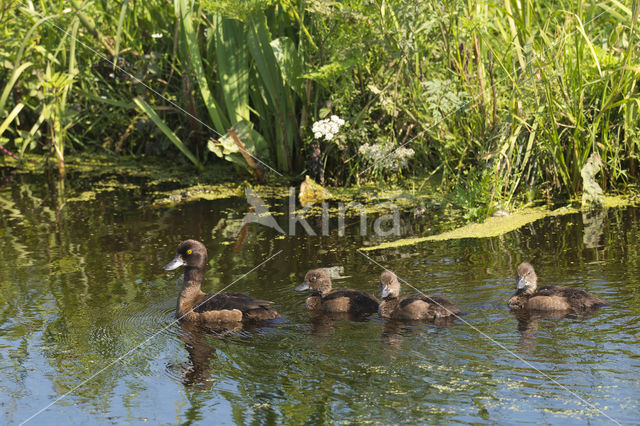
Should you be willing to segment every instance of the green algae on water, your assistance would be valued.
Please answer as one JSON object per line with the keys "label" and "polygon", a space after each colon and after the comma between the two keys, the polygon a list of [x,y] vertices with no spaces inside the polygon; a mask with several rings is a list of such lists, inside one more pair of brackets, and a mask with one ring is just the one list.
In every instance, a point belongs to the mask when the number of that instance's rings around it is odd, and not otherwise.
{"label": "green algae on water", "polygon": [[[468,238],[487,238],[496,237],[518,229],[526,225],[547,217],[557,216],[581,212],[580,210],[571,206],[566,206],[553,210],[545,206],[541,207],[534,207],[528,208],[515,212],[508,216],[490,217],[481,223],[473,223],[462,226],[453,230],[434,235],[422,237],[405,238],[368,247],[361,247],[360,250],[365,251],[379,250],[413,245],[428,241],[441,241]],[[604,208],[612,208],[633,205],[634,203],[627,198],[620,196],[607,196],[604,200]]]}

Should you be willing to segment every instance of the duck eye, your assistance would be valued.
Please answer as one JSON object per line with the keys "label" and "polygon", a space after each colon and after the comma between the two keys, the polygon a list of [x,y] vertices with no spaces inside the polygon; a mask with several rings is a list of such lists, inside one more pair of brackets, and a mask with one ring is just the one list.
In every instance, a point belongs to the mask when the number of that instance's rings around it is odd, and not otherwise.
{"label": "duck eye", "polygon": [[193,254],[192,253],[192,250],[190,249],[189,249],[185,252],[189,255]]}

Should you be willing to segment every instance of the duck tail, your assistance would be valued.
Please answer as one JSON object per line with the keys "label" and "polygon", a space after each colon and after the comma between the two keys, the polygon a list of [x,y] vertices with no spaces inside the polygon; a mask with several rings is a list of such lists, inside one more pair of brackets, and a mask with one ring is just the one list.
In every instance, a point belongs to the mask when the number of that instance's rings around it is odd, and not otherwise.
{"label": "duck tail", "polygon": [[244,312],[244,317],[246,320],[253,321],[271,320],[276,319],[281,317],[278,312],[273,309],[266,307],[260,307],[262,308],[257,308]]}

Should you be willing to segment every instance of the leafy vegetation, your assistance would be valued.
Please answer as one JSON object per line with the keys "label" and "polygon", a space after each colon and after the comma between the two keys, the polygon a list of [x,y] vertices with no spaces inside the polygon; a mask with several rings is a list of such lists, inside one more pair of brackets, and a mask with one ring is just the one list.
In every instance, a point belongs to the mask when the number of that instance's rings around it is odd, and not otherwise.
{"label": "leafy vegetation", "polygon": [[[469,205],[479,217],[496,208],[541,197],[575,197],[582,189],[581,170],[593,153],[600,154],[604,167],[597,180],[606,191],[634,184],[638,178],[640,75],[637,1],[571,2],[504,1],[499,3],[390,0],[307,1],[277,0],[143,2],[51,2],[2,4],[0,58],[0,147],[18,157],[29,151],[54,155],[63,174],[65,151],[168,156],[200,169],[228,162],[261,178],[264,171],[292,176],[308,174],[332,184],[358,184],[367,181],[394,182],[406,175],[433,176],[457,203]],[[318,138],[312,124],[335,115],[346,122],[337,135]]]}

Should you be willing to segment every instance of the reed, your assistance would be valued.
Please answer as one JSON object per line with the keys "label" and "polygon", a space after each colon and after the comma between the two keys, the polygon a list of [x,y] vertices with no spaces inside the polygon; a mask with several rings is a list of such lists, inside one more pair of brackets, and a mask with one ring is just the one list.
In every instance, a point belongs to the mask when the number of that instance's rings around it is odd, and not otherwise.
{"label": "reed", "polygon": [[[280,0],[146,2],[142,4],[126,1],[115,7],[109,4],[75,0],[70,3],[50,1],[27,7],[11,4],[5,7],[0,31],[5,42],[0,49],[0,145],[20,155],[28,150],[53,151],[62,165],[66,151],[105,150],[114,153],[173,156],[196,167],[216,167],[217,161],[229,161],[251,172],[266,165],[283,174],[304,174],[310,155],[329,183],[396,182],[408,176],[438,176],[443,189],[477,207],[482,216],[494,209],[541,197],[575,197],[582,189],[581,170],[591,154],[599,153],[605,165],[598,182],[606,189],[622,188],[638,179],[638,120],[640,71],[637,0],[535,2],[528,0],[446,2],[395,0],[328,2]],[[314,140],[312,124],[334,114],[348,122],[334,140]]]}

